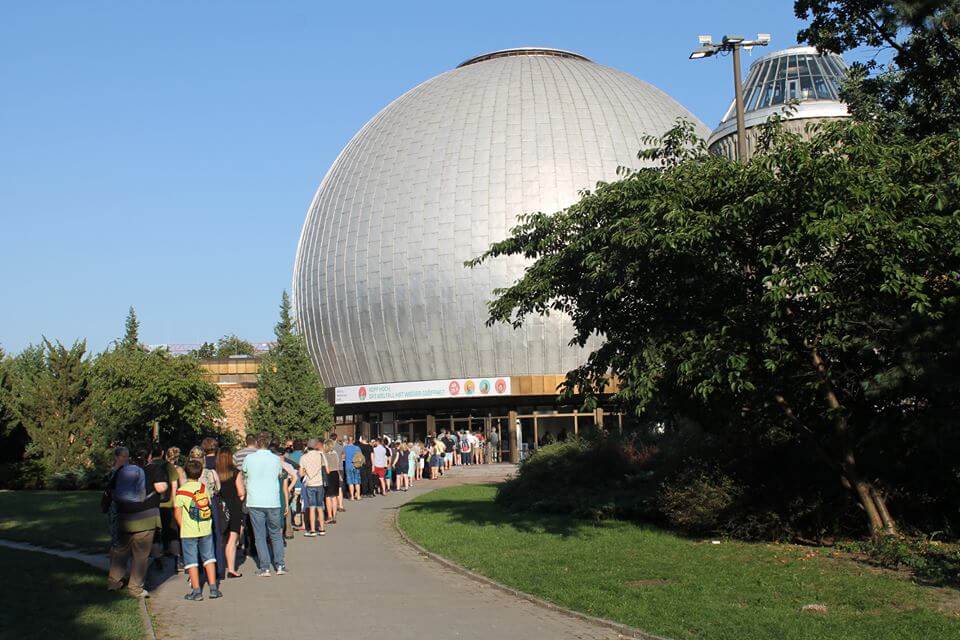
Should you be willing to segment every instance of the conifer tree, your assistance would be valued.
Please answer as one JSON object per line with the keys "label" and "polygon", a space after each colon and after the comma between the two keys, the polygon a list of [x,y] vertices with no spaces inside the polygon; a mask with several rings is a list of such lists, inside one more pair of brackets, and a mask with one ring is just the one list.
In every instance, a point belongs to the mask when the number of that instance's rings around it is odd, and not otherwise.
{"label": "conifer tree", "polygon": [[309,359],[303,337],[297,333],[291,313],[291,306],[288,294],[284,290],[281,301],[279,321],[275,327],[276,345],[262,358],[257,397],[248,409],[248,431],[266,431],[278,437],[308,438],[321,436],[332,428],[333,410],[325,398],[324,388],[315,369]]}
{"label": "conifer tree", "polygon": [[128,349],[139,347],[139,322],[134,307],[130,306],[126,320],[125,327],[125,335],[121,343],[121,347]]}
{"label": "conifer tree", "polygon": [[90,462],[89,456],[97,440],[95,423],[92,412],[90,362],[86,355],[86,341],[78,341],[68,348],[57,341],[55,345],[45,338],[42,365],[35,368],[24,368],[21,375],[15,376],[12,382],[12,410],[31,438],[28,453],[38,456],[48,472],[85,466]]}

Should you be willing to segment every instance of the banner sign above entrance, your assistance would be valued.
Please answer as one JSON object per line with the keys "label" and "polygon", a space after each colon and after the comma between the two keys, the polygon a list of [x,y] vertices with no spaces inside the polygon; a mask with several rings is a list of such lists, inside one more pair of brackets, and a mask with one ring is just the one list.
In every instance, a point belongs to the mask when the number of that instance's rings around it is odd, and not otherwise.
{"label": "banner sign above entrance", "polygon": [[335,404],[341,404],[426,399],[454,399],[490,396],[511,396],[511,382],[508,376],[484,377],[391,383],[337,387],[335,391]]}

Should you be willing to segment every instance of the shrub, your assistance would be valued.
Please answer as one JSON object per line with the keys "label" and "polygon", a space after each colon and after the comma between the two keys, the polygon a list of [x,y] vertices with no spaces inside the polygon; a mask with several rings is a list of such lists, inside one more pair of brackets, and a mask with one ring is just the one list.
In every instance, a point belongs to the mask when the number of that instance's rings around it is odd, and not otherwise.
{"label": "shrub", "polygon": [[658,503],[661,510],[672,525],[691,533],[705,533],[717,531],[728,516],[741,494],[741,490],[732,478],[719,471],[694,468],[681,473],[662,487],[658,497]]}
{"label": "shrub", "polygon": [[39,460],[29,459],[20,462],[0,464],[0,488],[13,490],[32,489],[41,489],[45,487],[46,473],[45,468]]}
{"label": "shrub", "polygon": [[655,517],[654,494],[655,483],[651,481],[652,473],[648,468],[656,450],[614,438],[603,438],[593,441],[574,439],[543,446],[521,464],[516,477],[500,486],[497,496],[497,502],[509,509],[572,514],[577,517],[593,519]]}
{"label": "shrub", "polygon": [[46,485],[48,488],[60,491],[65,491],[84,490],[102,488],[104,479],[104,475],[95,468],[91,468],[78,467],[78,468],[65,470],[53,473],[48,477]]}
{"label": "shrub", "polygon": [[886,568],[897,569],[906,568],[921,580],[940,585],[948,584],[955,585],[960,584],[960,549],[955,545],[947,545],[925,539],[887,535],[860,541],[838,544],[839,549],[856,553],[863,553],[872,563]]}

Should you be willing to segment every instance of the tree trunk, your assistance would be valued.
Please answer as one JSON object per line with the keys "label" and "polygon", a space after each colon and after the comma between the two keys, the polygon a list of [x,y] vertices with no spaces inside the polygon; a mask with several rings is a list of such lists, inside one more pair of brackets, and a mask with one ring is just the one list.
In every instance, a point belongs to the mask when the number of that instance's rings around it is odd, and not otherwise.
{"label": "tree trunk", "polygon": [[849,443],[849,425],[842,405],[827,375],[827,365],[820,355],[816,347],[811,347],[810,352],[812,362],[823,386],[824,398],[829,409],[834,415],[834,437],[841,456],[841,470],[843,477],[855,494],[868,519],[871,536],[876,537],[883,535],[897,535],[896,525],[888,510],[884,499],[872,484],[864,480],[860,475],[853,450]]}

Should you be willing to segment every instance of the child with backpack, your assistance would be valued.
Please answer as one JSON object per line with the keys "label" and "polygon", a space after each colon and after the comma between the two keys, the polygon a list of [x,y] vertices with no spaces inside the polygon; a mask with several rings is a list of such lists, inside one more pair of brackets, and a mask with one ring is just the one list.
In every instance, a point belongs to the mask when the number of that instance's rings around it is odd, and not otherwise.
{"label": "child with backpack", "polygon": [[180,530],[181,550],[185,569],[188,573],[192,591],[185,596],[185,600],[198,601],[203,600],[202,588],[200,583],[199,566],[202,561],[209,587],[209,598],[214,599],[222,597],[216,578],[216,564],[212,526],[212,509],[210,495],[205,485],[198,481],[204,470],[203,462],[191,458],[184,467],[187,480],[177,491],[174,504],[174,515]]}

